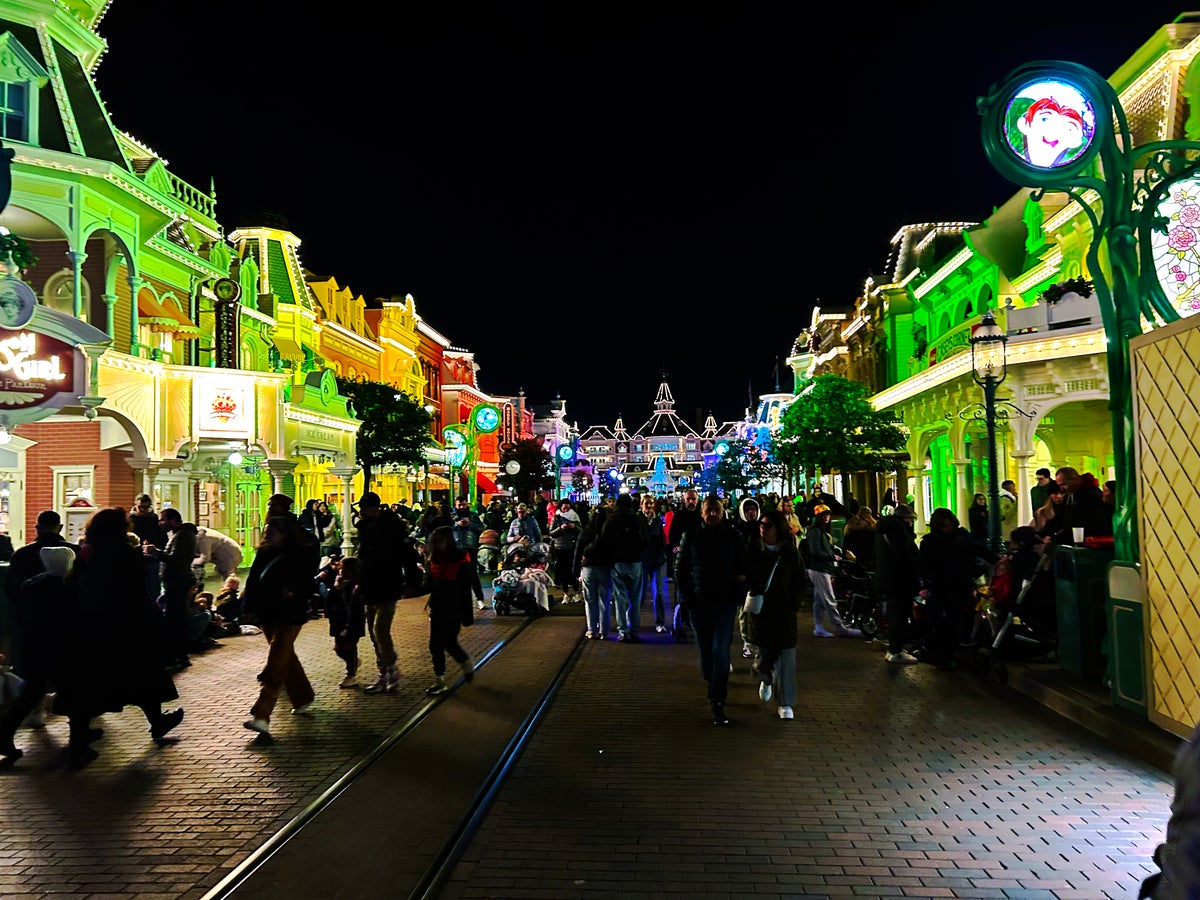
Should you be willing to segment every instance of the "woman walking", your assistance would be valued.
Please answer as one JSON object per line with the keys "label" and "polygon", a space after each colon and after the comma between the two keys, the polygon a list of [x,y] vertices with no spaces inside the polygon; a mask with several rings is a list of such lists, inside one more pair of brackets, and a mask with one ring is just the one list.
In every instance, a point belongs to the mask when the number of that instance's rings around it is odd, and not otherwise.
{"label": "woman walking", "polygon": [[243,620],[259,626],[269,645],[267,659],[258,679],[261,686],[258,698],[243,726],[264,736],[270,736],[270,719],[282,688],[286,690],[295,715],[309,715],[314,699],[314,692],[302,665],[295,653],[294,644],[304,623],[308,621],[308,600],[313,588],[307,547],[299,525],[288,517],[271,517],[268,521],[245,585]]}
{"label": "woman walking", "polygon": [[611,626],[612,556],[610,547],[599,539],[608,517],[604,507],[599,507],[592,513],[577,542],[576,551],[583,593],[586,628],[585,637],[589,640],[604,640],[608,634]]}
{"label": "woman walking", "polygon": [[[143,556],[138,550],[124,508],[99,509],[86,523],[79,556],[68,582],[75,589],[76,615],[66,624],[71,636],[65,679],[70,688],[56,700],[56,708],[71,717],[72,725],[92,715],[123,710],[125,705],[136,705],[146,717],[152,738],[157,744],[184,719],[182,708],[164,714],[161,703],[179,698],[173,680],[164,667],[166,640],[164,619],[146,590]],[[99,754],[86,744],[98,730],[71,727],[69,750],[73,765],[85,765]],[[104,670],[103,680],[94,676]]]}
{"label": "woman walking", "polygon": [[[835,551],[830,534],[832,512],[828,506],[819,504],[813,508],[814,521],[806,533],[807,572],[812,584],[814,624],[814,637],[857,637],[862,635],[860,630],[847,627],[843,622],[838,611],[831,577],[840,558]],[[830,626],[828,630],[822,625],[826,620]]]}
{"label": "woman walking", "polygon": [[769,509],[762,513],[759,521],[760,537],[749,544],[750,593],[763,596],[761,612],[747,614],[747,637],[757,651],[752,668],[760,681],[759,696],[764,703],[775,698],[779,719],[793,720],[796,686],[797,614],[800,608],[803,575],[798,550],[788,528],[785,515],[777,509]]}
{"label": "woman walking", "polygon": [[447,653],[462,666],[464,680],[471,681],[474,674],[473,662],[457,640],[462,626],[473,622],[472,591],[474,580],[472,573],[473,562],[469,554],[455,544],[451,527],[441,526],[433,531],[427,544],[427,585],[429,592],[428,608],[430,623],[429,649],[436,681],[425,691],[432,696],[448,691],[445,680],[446,658]]}

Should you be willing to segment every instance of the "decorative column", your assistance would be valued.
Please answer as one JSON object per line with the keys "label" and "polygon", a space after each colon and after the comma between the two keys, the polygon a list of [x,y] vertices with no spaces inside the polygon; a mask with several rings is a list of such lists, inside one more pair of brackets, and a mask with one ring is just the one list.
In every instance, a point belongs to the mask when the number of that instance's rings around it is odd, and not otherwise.
{"label": "decorative column", "polygon": [[[296,467],[297,463],[291,460],[271,458],[265,461],[266,466],[271,474],[273,482],[273,493],[284,493],[283,488],[283,478],[292,472]],[[294,496],[293,501],[298,500]]]}
{"label": "decorative column", "polygon": [[1027,524],[1033,519],[1033,512],[1030,491],[1032,480],[1033,461],[1034,455],[1033,451],[1014,451],[1009,454],[1017,465],[1017,478],[1018,524]]}
{"label": "decorative column", "polygon": [[956,507],[954,511],[961,521],[965,521],[968,515],[967,511],[973,498],[967,484],[967,477],[971,462],[969,459],[955,458],[950,461],[954,469],[955,492],[954,501]]}
{"label": "decorative column", "polygon": [[140,471],[141,475],[141,487],[139,493],[145,493],[153,497],[153,490],[154,474],[162,464],[162,460],[136,459],[127,459],[127,463],[135,473],[135,478]]}
{"label": "decorative column", "polygon": [[87,253],[80,251],[68,251],[66,255],[71,262],[73,275],[73,307],[75,317],[83,321],[90,321],[90,310],[88,311],[89,315],[85,315],[82,309],[81,268],[87,257]]}
{"label": "decorative column", "polygon": [[341,547],[343,556],[349,556],[353,553],[351,505],[351,485],[353,477],[359,472],[359,467],[350,465],[338,465],[330,468],[330,473],[340,478],[342,482],[342,507],[341,511],[343,540]]}

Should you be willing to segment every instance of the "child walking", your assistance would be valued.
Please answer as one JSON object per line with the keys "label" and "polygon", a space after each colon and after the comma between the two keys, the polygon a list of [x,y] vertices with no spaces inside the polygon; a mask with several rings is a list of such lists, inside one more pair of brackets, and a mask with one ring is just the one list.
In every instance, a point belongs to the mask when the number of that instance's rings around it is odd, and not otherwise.
{"label": "child walking", "polygon": [[474,564],[468,554],[456,546],[450,526],[442,526],[433,530],[427,544],[427,586],[429,590],[428,608],[430,619],[429,648],[436,681],[425,691],[432,696],[448,691],[445,681],[446,653],[452,656],[462,667],[464,680],[471,681],[474,673],[473,661],[457,641],[462,625],[473,624],[472,593],[473,576],[471,568]]}
{"label": "child walking", "polygon": [[339,688],[353,689],[359,686],[357,675],[359,666],[358,643],[365,632],[365,608],[359,592],[359,560],[354,557],[347,557],[337,562],[337,572],[326,600],[325,612],[329,625],[329,633],[334,639],[334,652],[345,662],[347,675],[340,683]]}

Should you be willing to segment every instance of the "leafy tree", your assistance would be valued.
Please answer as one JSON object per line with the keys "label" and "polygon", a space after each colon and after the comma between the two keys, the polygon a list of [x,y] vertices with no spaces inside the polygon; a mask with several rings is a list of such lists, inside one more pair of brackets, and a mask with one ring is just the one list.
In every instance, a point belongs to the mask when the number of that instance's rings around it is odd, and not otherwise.
{"label": "leafy tree", "polygon": [[592,474],[584,470],[578,469],[573,473],[571,481],[572,489],[576,494],[585,494],[592,490],[594,482]]}
{"label": "leafy tree", "polygon": [[727,453],[718,460],[712,468],[714,481],[724,492],[731,496],[749,493],[753,487],[764,486],[781,475],[782,467],[774,461],[768,448],[761,447],[751,441],[736,440],[730,442],[730,447]]}
{"label": "leafy tree", "polygon": [[417,400],[392,385],[361,379],[346,379],[338,377],[337,382],[339,392],[351,400],[355,414],[362,422],[357,437],[357,462],[363,468],[364,487],[370,487],[372,471],[390,464],[416,468],[424,465],[426,448],[431,444],[431,416]]}
{"label": "leafy tree", "polygon": [[808,473],[838,471],[846,480],[851,473],[861,471],[880,472],[890,470],[895,464],[885,453],[904,449],[905,433],[893,414],[876,410],[869,401],[867,385],[830,374],[813,379],[784,411],[778,436],[773,443],[773,456],[782,464],[794,471]]}
{"label": "leafy tree", "polygon": [[[556,483],[556,471],[554,461],[539,441],[532,439],[524,439],[516,442],[512,447],[502,453],[499,462],[501,470],[497,479],[499,485],[513,494],[518,500],[527,501],[543,490],[552,490]],[[514,474],[509,474],[505,469],[506,464],[514,459],[519,465],[521,470]]]}

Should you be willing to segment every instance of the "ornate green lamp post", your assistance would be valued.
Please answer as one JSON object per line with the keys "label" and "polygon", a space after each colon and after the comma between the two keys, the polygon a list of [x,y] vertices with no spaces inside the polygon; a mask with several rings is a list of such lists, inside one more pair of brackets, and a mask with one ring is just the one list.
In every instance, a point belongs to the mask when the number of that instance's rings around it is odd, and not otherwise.
{"label": "ornate green lamp post", "polygon": [[[468,481],[467,491],[470,505],[474,508],[477,496],[478,436],[495,432],[500,427],[500,410],[494,405],[484,403],[474,407],[465,423],[446,426],[443,430],[443,438],[446,448],[446,459],[452,473],[455,469],[464,470]],[[453,490],[451,500],[458,491],[458,486],[452,477]]]}
{"label": "ornate green lamp post", "polygon": [[1047,190],[1060,191],[1072,198],[1091,222],[1093,234],[1087,257],[1107,336],[1106,351],[1118,507],[1114,520],[1114,550],[1117,561],[1138,562],[1138,552],[1129,339],[1141,333],[1140,318],[1167,323],[1180,316],[1163,291],[1153,266],[1153,236],[1167,234],[1168,218],[1159,210],[1175,185],[1193,175],[1200,163],[1198,142],[1156,141],[1134,148],[1124,110],[1112,86],[1095,72],[1072,62],[1045,61],[1028,63],[1012,71],[999,86],[976,102],[983,121],[982,140],[988,160],[1002,175],[1017,184],[1038,188],[1037,199]]}

